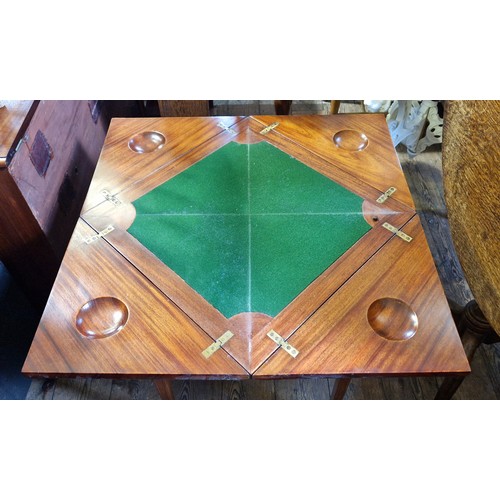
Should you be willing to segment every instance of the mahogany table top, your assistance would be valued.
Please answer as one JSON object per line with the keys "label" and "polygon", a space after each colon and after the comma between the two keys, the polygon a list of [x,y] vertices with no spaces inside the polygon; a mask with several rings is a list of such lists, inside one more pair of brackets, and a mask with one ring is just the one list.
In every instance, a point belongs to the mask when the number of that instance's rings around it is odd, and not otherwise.
{"label": "mahogany table top", "polygon": [[467,374],[470,370],[383,115],[217,117],[113,119],[83,209],[22,371],[31,376],[81,376],[209,378]]}

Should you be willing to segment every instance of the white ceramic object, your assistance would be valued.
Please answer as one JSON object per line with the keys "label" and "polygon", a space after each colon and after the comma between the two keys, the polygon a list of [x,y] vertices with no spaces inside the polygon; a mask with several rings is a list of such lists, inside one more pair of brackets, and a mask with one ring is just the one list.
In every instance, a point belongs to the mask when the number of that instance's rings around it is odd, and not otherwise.
{"label": "white ceramic object", "polygon": [[387,122],[394,146],[401,144],[405,145],[410,156],[414,156],[422,152],[430,145],[442,142],[442,134],[443,120],[439,115],[437,105],[437,101],[429,100],[394,100],[390,106],[387,113]]}
{"label": "white ceramic object", "polygon": [[364,100],[363,103],[366,111],[374,113],[379,112],[383,113],[387,112],[390,106],[392,101],[388,100]]}

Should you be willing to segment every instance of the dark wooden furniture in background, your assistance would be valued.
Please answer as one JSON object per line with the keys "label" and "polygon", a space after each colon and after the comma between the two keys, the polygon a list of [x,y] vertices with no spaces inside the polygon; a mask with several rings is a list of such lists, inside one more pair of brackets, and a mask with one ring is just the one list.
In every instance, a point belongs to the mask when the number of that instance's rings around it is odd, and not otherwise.
{"label": "dark wooden furniture in background", "polygon": [[160,112],[160,116],[168,117],[209,116],[210,114],[210,105],[211,101],[205,100],[159,100],[158,103]]}
{"label": "dark wooden furniture in background", "polygon": [[[277,115],[289,115],[291,110],[293,100],[275,100],[274,103],[275,107],[275,111]],[[330,114],[336,114],[338,113],[341,101],[339,100],[330,100]]]}
{"label": "dark wooden furniture in background", "polygon": [[[343,379],[334,389],[334,398],[343,397],[349,377],[415,375],[455,375],[469,373],[469,367],[429,250],[383,116],[379,115],[279,116],[196,118],[120,119],[112,121],[84,207],[22,371],[31,376],[154,377],[161,381],[160,388],[164,397],[172,396],[165,378],[263,378],[336,377]],[[249,313],[246,322],[238,322],[225,317],[126,231],[136,216],[132,202],[231,141],[247,144],[265,141],[363,198],[363,215],[372,228],[276,316],[261,322],[259,314]],[[208,359],[201,353],[230,327],[235,335]],[[270,327],[300,351],[295,359],[268,337]],[[393,234],[399,229],[414,238],[409,243],[403,233]]]}
{"label": "dark wooden furniture in background", "polygon": [[[500,139],[500,100],[462,100],[446,102],[444,120],[443,145],[443,174],[444,192],[453,242],[466,278],[475,299],[466,306],[459,324],[463,343],[470,362],[479,344],[499,342],[500,324]],[[463,379],[447,379],[438,393],[438,398],[451,398]]]}
{"label": "dark wooden furniture in background", "polygon": [[6,107],[0,108],[0,192],[2,203],[0,210],[0,259],[32,299],[40,306],[44,305],[59,265],[77,220],[97,162],[109,122],[101,111],[102,101],[3,101]]}
{"label": "dark wooden furniture in background", "polygon": [[[0,259],[19,280],[24,289],[30,287],[36,296],[41,295],[49,290],[57,267],[55,256],[32,212],[15,181],[7,168],[26,129],[38,105],[38,101],[20,101],[11,100],[1,101],[0,116]],[[35,281],[32,276],[38,276]]]}

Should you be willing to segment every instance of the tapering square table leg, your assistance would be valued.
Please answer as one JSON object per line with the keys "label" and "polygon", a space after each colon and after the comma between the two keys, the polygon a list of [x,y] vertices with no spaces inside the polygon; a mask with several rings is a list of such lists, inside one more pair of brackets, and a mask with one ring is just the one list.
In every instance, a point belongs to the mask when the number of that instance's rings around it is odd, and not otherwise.
{"label": "tapering square table leg", "polygon": [[173,400],[175,399],[172,386],[172,382],[168,379],[156,379],[155,382],[158,391],[161,399],[168,400]]}
{"label": "tapering square table leg", "polygon": [[334,385],[331,394],[331,400],[339,400],[343,399],[349,386],[351,379],[349,378],[337,378],[333,379]]}
{"label": "tapering square table leg", "polygon": [[[482,313],[476,301],[472,300],[466,305],[458,326],[458,330],[461,337],[463,346],[470,364],[478,347],[489,337],[496,336],[496,334]],[[447,377],[442,383],[435,397],[436,400],[451,399],[463,381],[465,377]]]}

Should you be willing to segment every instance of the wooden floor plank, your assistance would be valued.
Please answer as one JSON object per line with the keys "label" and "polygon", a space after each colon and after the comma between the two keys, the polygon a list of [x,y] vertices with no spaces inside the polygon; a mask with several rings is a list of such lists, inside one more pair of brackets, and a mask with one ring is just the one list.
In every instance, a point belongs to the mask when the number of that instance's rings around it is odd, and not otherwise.
{"label": "wooden floor plank", "polygon": [[485,360],[485,367],[487,371],[488,377],[490,380],[495,394],[495,398],[490,399],[500,399],[500,344],[496,344],[484,345],[479,348]]}
{"label": "wooden floor plank", "polygon": [[119,380],[113,380],[112,388],[110,396],[110,399],[115,400],[159,400],[160,398],[159,394],[153,380],[146,379],[144,380],[133,380],[121,379]]}
{"label": "wooden floor plank", "polygon": [[97,378],[99,379],[92,379],[90,384],[86,384],[85,388],[86,392],[82,393],[80,399],[105,400],[109,400],[111,395],[113,380],[109,379]]}
{"label": "wooden floor plank", "polygon": [[56,379],[47,379],[37,378],[32,380],[29,390],[26,397],[27,400],[52,400],[56,384]]}
{"label": "wooden floor plank", "polygon": [[438,384],[435,377],[382,377],[378,378],[353,378],[344,399],[379,400],[410,400],[433,399],[438,388]]}
{"label": "wooden floor plank", "polygon": [[472,294],[465,278],[454,248],[448,221],[446,207],[443,193],[442,178],[441,155],[439,151],[434,151],[423,153],[414,159],[410,159],[406,153],[400,153],[400,161],[404,172],[432,254],[444,289],[449,301],[462,307],[473,298]]}
{"label": "wooden floor plank", "polygon": [[471,366],[472,371],[465,379],[454,395],[453,399],[462,400],[486,400],[497,399],[491,378],[488,375],[487,358],[484,354],[484,350],[489,348],[489,346],[480,346],[476,352],[472,361]]}
{"label": "wooden floor plank", "polygon": [[386,398],[381,378],[353,378],[348,388],[344,399],[361,400],[382,400]]}
{"label": "wooden floor plank", "polygon": [[257,400],[271,400],[276,399],[274,380],[260,380],[246,379],[248,380],[230,381],[223,381],[223,394],[224,399]]}
{"label": "wooden floor plank", "polygon": [[81,399],[79,395],[88,395],[89,393],[85,389],[85,383],[90,384],[92,379],[80,378],[58,378],[56,382],[55,391],[54,389],[53,399],[58,400],[77,400]]}
{"label": "wooden floor plank", "polygon": [[319,379],[287,379],[275,380],[276,395],[276,399],[283,400],[297,399],[300,400],[307,400],[311,399],[318,400],[329,400],[331,391],[328,383],[328,379],[324,378]]}
{"label": "wooden floor plank", "polygon": [[223,399],[223,380],[180,380],[178,381],[173,381],[173,386],[174,396],[176,400],[218,400]]}
{"label": "wooden floor plank", "polygon": [[81,378],[61,378],[56,381],[54,390],[52,395],[52,399],[69,400],[109,400],[111,396],[113,381],[109,379],[89,378]]}

